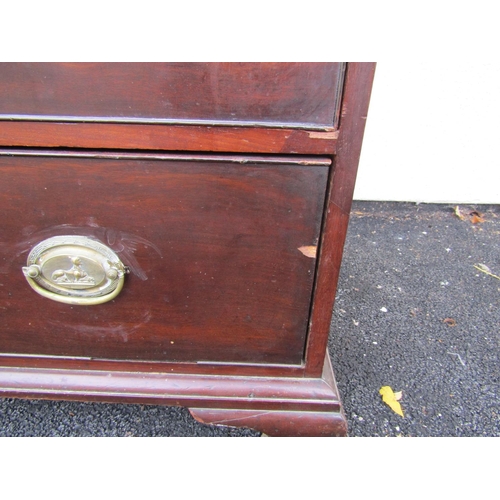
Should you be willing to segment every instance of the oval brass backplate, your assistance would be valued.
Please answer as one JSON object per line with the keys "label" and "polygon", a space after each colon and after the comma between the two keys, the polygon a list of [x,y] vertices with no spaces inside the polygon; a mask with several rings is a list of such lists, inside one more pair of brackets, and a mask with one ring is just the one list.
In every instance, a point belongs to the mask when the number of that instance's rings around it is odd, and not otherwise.
{"label": "oval brass backplate", "polygon": [[67,235],[52,237],[41,242],[32,249],[27,260],[27,266],[22,268],[26,280],[35,291],[46,298],[60,302],[77,305],[91,305],[100,304],[111,300],[117,296],[123,287],[125,275],[128,271],[119,258],[110,248],[98,241],[88,237]]}

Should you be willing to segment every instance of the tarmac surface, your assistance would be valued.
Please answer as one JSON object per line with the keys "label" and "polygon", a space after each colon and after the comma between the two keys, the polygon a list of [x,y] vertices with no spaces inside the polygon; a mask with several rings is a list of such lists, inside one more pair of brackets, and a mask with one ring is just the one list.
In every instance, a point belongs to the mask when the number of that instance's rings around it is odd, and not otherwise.
{"label": "tarmac surface", "polygon": [[[476,206],[373,202],[355,202],[353,206],[329,340],[329,349],[351,436],[500,436],[500,205]],[[153,406],[2,399],[0,403],[0,436],[260,436],[256,431],[205,425],[195,422],[186,409]],[[382,386],[389,386],[396,392],[401,392],[400,404],[404,413],[404,419],[382,401],[379,391]]]}

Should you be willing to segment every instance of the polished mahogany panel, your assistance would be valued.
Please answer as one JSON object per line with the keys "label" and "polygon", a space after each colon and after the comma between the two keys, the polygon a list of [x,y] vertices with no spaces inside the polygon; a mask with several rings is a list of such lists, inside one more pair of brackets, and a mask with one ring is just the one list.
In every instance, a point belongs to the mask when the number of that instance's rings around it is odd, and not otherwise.
{"label": "polished mahogany panel", "polygon": [[[300,364],[303,358],[316,261],[311,252],[298,249],[318,244],[329,169],[328,159],[267,158],[165,155],[66,153],[48,151],[45,156],[0,156],[0,195],[3,201],[0,240],[0,352],[6,353],[132,360],[279,363]],[[67,234],[93,237],[112,248],[131,270],[120,296],[106,304],[91,306],[61,304],[35,294],[20,271],[31,248],[46,238]]]}
{"label": "polished mahogany panel", "polygon": [[0,121],[0,146],[12,147],[73,148],[137,150],[149,150],[238,153],[292,154],[297,153],[311,155],[329,155],[334,154],[339,131],[318,131],[282,128],[256,127],[243,127],[148,124],[100,123],[68,123],[33,121]]}
{"label": "polished mahogany panel", "polygon": [[68,121],[95,121],[189,123],[207,123],[239,125],[251,124],[328,129],[335,127],[343,77],[344,63],[76,63],[0,63],[0,119],[24,119]]}

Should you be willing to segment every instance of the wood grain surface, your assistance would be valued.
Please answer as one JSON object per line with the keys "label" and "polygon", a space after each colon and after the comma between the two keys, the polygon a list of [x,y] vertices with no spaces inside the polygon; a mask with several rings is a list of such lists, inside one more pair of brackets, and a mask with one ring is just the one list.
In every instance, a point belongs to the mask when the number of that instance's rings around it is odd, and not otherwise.
{"label": "wood grain surface", "polygon": [[339,131],[317,131],[281,128],[211,126],[153,124],[93,123],[68,123],[25,121],[0,121],[0,146],[13,147],[11,146],[53,148],[78,148],[122,150],[155,150],[172,151],[286,154],[330,155],[334,153]]}
{"label": "wood grain surface", "polygon": [[324,352],[327,346],[330,324],[342,258],[356,178],[375,69],[375,63],[349,63],[347,71],[341,113],[339,138],[330,181],[318,261],[317,279],[315,285],[314,302],[311,314],[306,359],[306,372],[311,376],[317,376],[322,369]]}
{"label": "wood grain surface", "polygon": [[[303,254],[298,248],[317,244],[321,223],[329,160],[319,160],[320,165],[301,165],[299,158],[287,164],[260,163],[243,158],[177,161],[172,159],[75,157],[66,156],[0,156],[0,193],[3,199],[0,244],[0,314],[2,318],[0,352],[133,360],[200,361],[301,364],[303,357],[316,260]],[[62,234],[76,234],[93,237],[110,246],[131,269],[124,289],[114,301],[96,306],[72,306],[51,301],[36,294],[28,285],[21,271],[30,249],[44,239]]]}
{"label": "wood grain surface", "polygon": [[305,128],[332,128],[335,124],[343,71],[343,63],[225,63],[0,63],[0,118],[67,121],[198,123],[280,125]]}

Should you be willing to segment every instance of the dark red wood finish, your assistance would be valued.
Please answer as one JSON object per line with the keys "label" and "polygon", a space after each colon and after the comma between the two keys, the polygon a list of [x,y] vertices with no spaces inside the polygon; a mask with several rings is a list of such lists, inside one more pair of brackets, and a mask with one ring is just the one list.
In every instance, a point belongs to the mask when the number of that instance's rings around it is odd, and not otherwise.
{"label": "dark red wood finish", "polygon": [[[3,218],[0,224],[0,321],[0,392],[3,396],[185,405],[197,419],[208,423],[252,427],[269,435],[346,435],[346,424],[326,348],[332,310],[375,64],[370,63],[186,65],[163,64],[143,66],[142,76],[135,65],[91,65],[13,66],[0,77],[0,182]],[[95,236],[113,247],[133,270],[122,293],[111,303],[83,308],[47,301],[29,288],[20,270],[32,245],[63,232]],[[300,253],[298,246],[319,246],[318,260]],[[128,73],[138,77],[124,81]]]}
{"label": "dark red wood finish", "polygon": [[[8,304],[2,312],[4,326],[0,333],[0,352],[132,360],[205,361],[298,364],[302,363],[316,260],[303,255],[298,248],[318,242],[328,171],[329,159],[289,159],[257,160],[247,157],[229,159],[210,157],[179,161],[164,155],[114,158],[110,155],[72,157],[72,153],[42,153],[55,156],[19,156],[27,153],[18,152],[16,156],[0,156],[0,195],[3,199],[3,234],[0,243],[4,286],[0,288],[1,304]],[[73,234],[92,237],[111,247],[131,270],[125,288],[113,302],[91,307],[73,307],[40,297],[27,284],[21,271],[30,249],[48,237]]]}
{"label": "dark red wood finish", "polygon": [[306,360],[306,373],[310,376],[319,376],[323,365],[323,358],[327,343],[345,239],[348,227],[349,217],[363,137],[375,68],[375,63],[348,64],[342,106],[339,138],[331,177],[323,227],[313,305],[310,321]]}
{"label": "dark red wood finish", "polygon": [[104,372],[126,371],[145,374],[156,373],[204,375],[235,375],[250,377],[293,377],[304,378],[304,364],[298,365],[252,363],[218,362],[186,362],[150,361],[106,360],[78,357],[52,356],[31,356],[0,353],[0,366],[9,367],[14,370],[21,366],[27,368],[54,369],[63,371],[94,370]]}
{"label": "dark red wood finish", "polygon": [[222,425],[250,427],[272,436],[343,436],[348,431],[329,360],[325,359],[324,372],[321,378],[259,377],[195,374],[189,373],[181,375],[125,371],[71,370],[60,370],[24,367],[20,368],[0,367],[0,387],[4,397],[85,401],[177,405],[187,406],[195,418],[201,422]]}
{"label": "dark red wood finish", "polygon": [[328,411],[312,412],[314,411],[247,410],[200,408],[190,408],[190,412],[196,420],[202,423],[220,426],[239,427],[247,427],[258,429],[266,435],[273,437],[293,436],[298,437],[344,437],[348,433],[345,418],[340,412]]}
{"label": "dark red wood finish", "polygon": [[42,399],[64,399],[112,402],[118,401],[157,404],[167,404],[222,409],[318,412],[340,412],[341,407],[337,392],[331,381],[331,365],[325,360],[325,375],[321,378],[265,377],[249,377],[234,375],[179,374],[149,373],[126,371],[118,371],[104,372],[96,370],[61,370],[46,368],[32,368],[22,367],[15,370],[9,367],[0,367],[0,384],[3,394],[14,397],[18,392],[21,396]]}
{"label": "dark red wood finish", "polygon": [[147,122],[257,124],[266,126],[275,124],[306,128],[334,128],[343,71],[343,63],[93,63],[0,63],[0,118],[74,121]]}
{"label": "dark red wood finish", "polygon": [[0,121],[0,146],[108,149],[189,151],[194,152],[223,152],[246,153],[285,154],[297,153],[311,155],[334,154],[338,131],[318,131],[281,128],[237,127],[217,126],[192,126],[180,125],[85,123],[60,123],[29,121]]}

